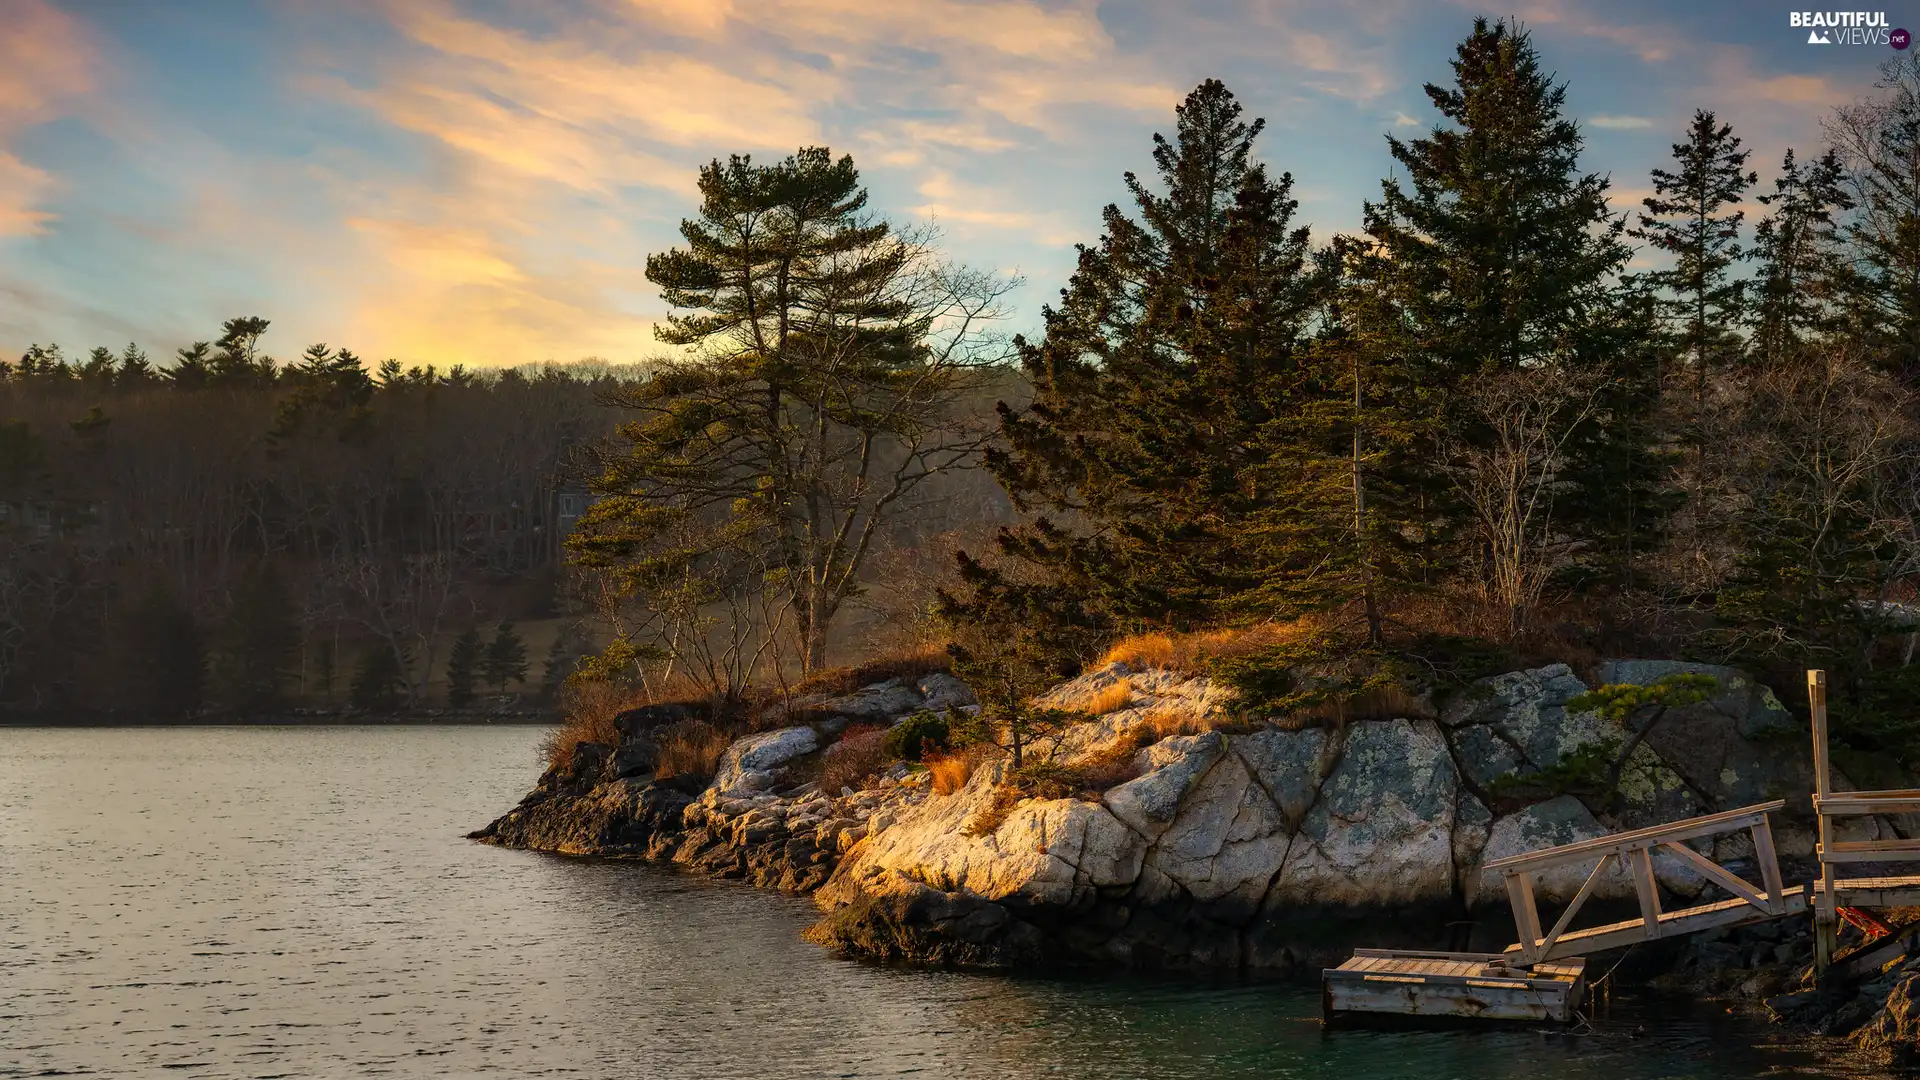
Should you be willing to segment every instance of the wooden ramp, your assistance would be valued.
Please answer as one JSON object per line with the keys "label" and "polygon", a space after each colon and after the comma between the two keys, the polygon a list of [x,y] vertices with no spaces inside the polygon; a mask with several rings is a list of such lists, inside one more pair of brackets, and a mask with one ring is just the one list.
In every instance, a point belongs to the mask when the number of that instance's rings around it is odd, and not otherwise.
{"label": "wooden ramp", "polygon": [[[1489,861],[1483,869],[1498,870],[1505,879],[1520,941],[1499,955],[1362,950],[1338,968],[1323,970],[1323,1013],[1327,1020],[1358,1014],[1569,1022],[1585,999],[1584,954],[1705,930],[1779,918],[1807,910],[1806,889],[1783,886],[1768,815],[1784,807],[1777,801]],[[1661,849],[1671,851],[1731,898],[1663,911],[1651,859]],[[1614,866],[1624,867],[1634,885],[1641,913],[1639,918],[1574,930],[1576,916]],[[1544,869],[1594,863],[1580,888],[1550,930],[1543,933],[1534,888],[1534,877]],[[1751,883],[1690,848],[1688,842],[1745,829],[1750,832],[1762,882]]]}
{"label": "wooden ramp", "polygon": [[[1506,950],[1522,966],[1715,928],[1769,920],[1806,910],[1805,888],[1784,886],[1772,837],[1769,813],[1783,809],[1784,799],[1491,861],[1483,869],[1499,871],[1505,879],[1520,941]],[[1729,899],[1663,911],[1651,859],[1659,849],[1674,854],[1708,881],[1732,895]],[[1610,868],[1624,866],[1633,882],[1641,913],[1639,918],[1580,930],[1571,930],[1572,922]],[[1533,884],[1535,875],[1544,869],[1594,862],[1586,880],[1551,929],[1542,934]],[[1762,882],[1752,884],[1694,850],[1687,842],[1744,829],[1749,830]]]}
{"label": "wooden ramp", "polygon": [[1395,951],[1358,949],[1352,959],[1323,973],[1323,1016],[1330,1024],[1392,1016],[1571,1023],[1585,992],[1585,960],[1577,958],[1539,964],[1529,971],[1510,967],[1500,954]]}

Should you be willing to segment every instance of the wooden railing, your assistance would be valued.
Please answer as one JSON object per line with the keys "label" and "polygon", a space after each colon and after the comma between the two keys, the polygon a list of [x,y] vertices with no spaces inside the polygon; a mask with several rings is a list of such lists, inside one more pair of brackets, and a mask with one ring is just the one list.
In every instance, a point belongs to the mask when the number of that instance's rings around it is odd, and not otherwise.
{"label": "wooden railing", "polygon": [[1815,895],[1815,968],[1824,971],[1833,960],[1843,909],[1851,907],[1896,907],[1920,904],[1920,875],[1840,878],[1835,866],[1897,862],[1920,862],[1920,839],[1837,841],[1836,824],[1840,818],[1920,812],[1920,789],[1832,792],[1828,737],[1827,680],[1824,670],[1807,671],[1813,740],[1815,783],[1813,803],[1817,818],[1820,876]]}
{"label": "wooden railing", "polygon": [[[1484,868],[1501,872],[1506,883],[1520,941],[1506,951],[1522,966],[1708,929],[1777,917],[1805,910],[1805,889],[1783,885],[1768,814],[1784,808],[1784,799],[1491,861]],[[1732,899],[1662,912],[1652,859],[1661,847],[1672,852],[1704,877],[1732,894]],[[1634,885],[1641,912],[1640,918],[1581,930],[1570,930],[1573,920],[1612,866],[1625,866]],[[1597,863],[1552,928],[1543,935],[1533,887],[1534,874],[1549,868],[1597,859]],[[1756,886],[1688,847],[1685,841],[1742,830],[1750,830],[1762,883]]]}

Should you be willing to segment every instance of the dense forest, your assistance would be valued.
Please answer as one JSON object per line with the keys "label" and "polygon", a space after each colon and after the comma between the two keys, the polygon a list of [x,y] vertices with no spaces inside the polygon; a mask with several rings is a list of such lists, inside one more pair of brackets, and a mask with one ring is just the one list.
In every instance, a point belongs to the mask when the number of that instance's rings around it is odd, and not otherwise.
{"label": "dense forest", "polygon": [[1920,538],[1920,61],[1892,60],[1873,95],[1826,118],[1827,143],[1758,163],[1726,122],[1698,111],[1640,207],[1620,208],[1526,33],[1481,20],[1453,56],[1451,80],[1427,86],[1433,129],[1387,143],[1394,164],[1353,235],[1321,235],[1299,220],[1286,155],[1218,81],[1196,88],[1094,240],[1032,335],[1007,336],[1009,279],[951,264],[931,230],[895,226],[868,208],[853,161],[814,147],[772,164],[737,156],[701,170],[699,211],[646,271],[672,309],[660,359],[629,371],[587,367],[476,373],[366,366],[323,344],[284,364],[263,354],[264,320],[247,318],[157,364],[133,346],[71,358],[39,345],[0,369],[0,708],[259,709],[297,695],[393,707],[484,682],[502,619],[565,619],[529,683],[622,686],[653,697],[694,688],[721,701],[892,646],[944,644],[1002,722],[1020,724],[1025,697],[1128,635],[1270,630],[1236,675],[1281,702],[1414,670],[1455,673],[1489,660],[1646,652],[1731,662],[1777,676],[1808,664],[1831,668],[1848,740],[1904,757],[1920,749],[1914,661]]}

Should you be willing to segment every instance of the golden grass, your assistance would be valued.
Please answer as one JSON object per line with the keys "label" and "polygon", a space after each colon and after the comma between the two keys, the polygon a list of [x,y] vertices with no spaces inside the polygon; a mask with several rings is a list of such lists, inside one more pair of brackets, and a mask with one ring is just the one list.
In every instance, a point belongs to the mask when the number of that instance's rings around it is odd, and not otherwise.
{"label": "golden grass", "polygon": [[676,776],[712,777],[720,758],[732,741],[727,733],[707,722],[696,720],[686,720],[660,728],[656,735],[656,760],[655,775],[660,778]]}
{"label": "golden grass", "polygon": [[963,789],[970,780],[975,763],[974,754],[965,751],[933,755],[925,760],[931,776],[932,791],[939,795],[951,795]]}
{"label": "golden grass", "polygon": [[1295,643],[1325,631],[1324,620],[1313,615],[1287,623],[1264,623],[1247,627],[1179,633],[1159,632],[1135,635],[1122,639],[1109,648],[1102,661],[1103,665],[1122,661],[1132,667],[1166,669],[1191,674],[1204,674],[1209,660],[1248,655],[1276,646]]}
{"label": "golden grass", "polygon": [[1153,741],[1172,736],[1197,735],[1213,729],[1214,725],[1210,717],[1166,706],[1156,706],[1147,710],[1140,720],[1139,729],[1150,734]]}
{"label": "golden grass", "polygon": [[1312,721],[1342,723],[1360,720],[1418,718],[1429,718],[1433,711],[1431,702],[1411,693],[1401,685],[1393,684],[1369,688],[1357,694],[1334,698],[1310,707],[1293,710],[1290,718],[1300,727],[1309,726]]}
{"label": "golden grass", "polygon": [[564,769],[571,764],[575,748],[585,742],[618,746],[622,740],[613,718],[623,711],[646,703],[645,696],[636,691],[598,683],[568,689],[565,703],[566,717],[561,725],[548,733],[540,743],[540,750],[550,767]]}
{"label": "golden grass", "polygon": [[1103,716],[1127,707],[1132,703],[1133,689],[1130,680],[1123,679],[1098,691],[1081,706],[1081,710],[1093,716]]}

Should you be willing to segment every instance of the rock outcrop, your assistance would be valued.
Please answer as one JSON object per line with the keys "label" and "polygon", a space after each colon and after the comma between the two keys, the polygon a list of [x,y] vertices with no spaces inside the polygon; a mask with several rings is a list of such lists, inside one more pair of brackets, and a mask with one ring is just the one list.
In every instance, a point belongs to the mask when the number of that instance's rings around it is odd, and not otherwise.
{"label": "rock outcrop", "polygon": [[[1204,678],[1110,664],[1054,689],[1044,702],[1063,709],[1108,708],[1062,735],[1056,752],[1063,763],[1132,758],[1132,777],[1103,791],[1062,798],[1017,798],[1003,761],[981,761],[960,791],[934,795],[926,773],[898,765],[867,791],[822,791],[812,779],[822,750],[849,721],[892,723],[913,712],[972,707],[972,695],[950,675],[887,681],[839,697],[802,699],[787,726],[744,736],[728,748],[709,784],[651,780],[647,732],[678,714],[634,716],[623,747],[581,746],[567,769],[550,771],[522,804],[475,836],[490,842],[569,853],[653,859],[814,895],[824,913],[815,938],[860,953],[921,961],[1006,965],[1054,961],[1140,966],[1289,968],[1331,960],[1353,944],[1464,947],[1448,928],[1480,917],[1497,936],[1506,901],[1503,882],[1483,865],[1499,857],[1782,795],[1804,798],[1805,762],[1779,701],[1736,671],[1641,661],[1607,664],[1604,678],[1645,683],[1676,671],[1704,671],[1722,680],[1721,695],[1665,718],[1627,762],[1619,796],[1601,799],[1568,778],[1620,748],[1627,734],[1618,724],[1568,707],[1588,687],[1564,664],[1479,681],[1421,715],[1297,728],[1235,721],[1227,691]],[[1654,865],[1661,886],[1678,897],[1697,896],[1704,882],[1682,861],[1661,855]],[[1546,874],[1536,892],[1551,903],[1579,890],[1587,867]],[[1633,888],[1622,873],[1602,880],[1594,903],[1627,902]],[[1721,860],[1748,856],[1733,842],[1712,852]],[[1200,732],[1145,738],[1142,730]]]}

